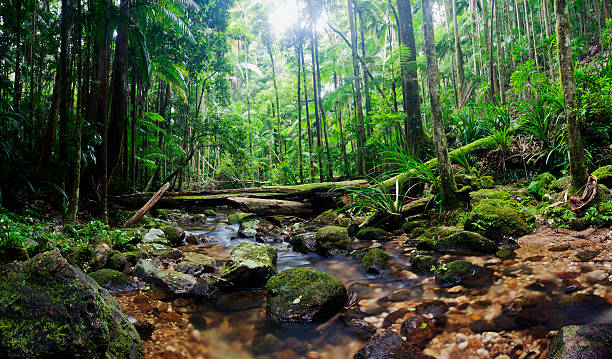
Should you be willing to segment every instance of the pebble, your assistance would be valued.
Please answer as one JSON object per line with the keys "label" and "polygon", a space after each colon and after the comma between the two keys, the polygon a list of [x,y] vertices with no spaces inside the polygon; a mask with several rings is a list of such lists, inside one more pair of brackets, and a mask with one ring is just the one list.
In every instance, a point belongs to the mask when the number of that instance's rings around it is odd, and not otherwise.
{"label": "pebble", "polygon": [[467,337],[466,335],[461,333],[457,333],[455,336],[457,343],[465,342],[467,341]]}
{"label": "pebble", "polygon": [[468,346],[470,344],[466,341],[462,342],[457,345],[457,348],[461,350],[465,350]]}
{"label": "pebble", "polygon": [[604,271],[600,270],[596,270],[586,274],[585,279],[588,282],[593,283],[597,282],[602,281],[608,278],[608,276]]}
{"label": "pebble", "polygon": [[[476,352],[479,356],[487,358],[489,357],[489,353],[486,349],[482,348],[478,348]],[[499,357],[500,356],[496,357],[499,358]]]}
{"label": "pebble", "polygon": [[482,332],[482,337],[481,339],[482,343],[486,344],[490,343],[494,343],[500,340],[501,338],[500,334],[499,334],[495,332],[484,332],[483,334]]}

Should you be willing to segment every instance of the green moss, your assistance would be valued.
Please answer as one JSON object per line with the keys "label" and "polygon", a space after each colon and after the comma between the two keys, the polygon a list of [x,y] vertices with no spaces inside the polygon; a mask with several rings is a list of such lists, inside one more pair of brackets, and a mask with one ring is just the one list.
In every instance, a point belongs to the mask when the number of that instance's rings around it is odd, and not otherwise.
{"label": "green moss", "polygon": [[499,189],[482,189],[478,191],[472,192],[471,195],[474,199],[475,202],[479,202],[481,200],[486,199],[490,199],[509,200],[511,197],[506,189],[501,188]]}
{"label": "green moss", "polygon": [[182,239],[184,238],[185,234],[183,230],[179,228],[172,226],[167,225],[160,228],[164,233],[166,237],[173,246],[178,246],[182,244]]}
{"label": "green moss", "polygon": [[254,218],[255,216],[254,214],[250,213],[244,213],[239,212],[228,215],[228,219],[231,224],[239,224],[248,219]]}
{"label": "green moss", "polygon": [[249,288],[263,286],[270,277],[276,273],[277,253],[271,246],[247,241],[241,243],[233,249],[227,261],[220,271],[220,277],[231,282],[236,286],[240,288]]}
{"label": "green moss", "polygon": [[517,238],[530,233],[531,229],[529,225],[525,220],[525,216],[519,211],[520,206],[515,202],[497,199],[483,199],[472,210],[468,219],[465,224],[465,229],[471,231],[479,233],[497,242],[501,242],[504,236],[509,236]]}
{"label": "green moss", "polygon": [[608,185],[612,182],[612,165],[607,165],[599,168],[592,172],[592,175],[596,176],[598,180],[598,182]]}
{"label": "green moss", "polygon": [[346,228],[354,222],[349,218],[347,217],[340,217],[336,219],[336,222],[338,226]]}
{"label": "green moss", "polygon": [[216,217],[216,212],[212,209],[206,209],[204,213],[207,217]]}
{"label": "green moss", "polygon": [[168,220],[169,216],[169,210],[167,209],[154,209],[152,212],[153,216],[160,219]]}
{"label": "green moss", "polygon": [[370,272],[374,271],[377,272],[381,269],[385,268],[388,266],[387,262],[390,257],[383,249],[379,248],[371,248],[365,255],[362,259],[362,266],[366,271]]}
{"label": "green moss", "polygon": [[494,253],[497,249],[497,245],[492,241],[477,233],[466,231],[463,231],[456,233],[449,237],[438,241],[435,247],[436,251],[444,253],[465,252]]}
{"label": "green moss", "polygon": [[346,304],[348,299],[346,289],[341,281],[329,274],[310,267],[299,267],[283,271],[270,278],[265,287],[267,303],[266,314],[271,318],[278,321],[291,322],[306,322],[325,319],[340,310]]}
{"label": "green moss", "polygon": [[350,241],[347,229],[343,227],[335,226],[327,226],[318,230],[316,234],[316,244],[318,254],[328,255],[330,250],[349,250],[350,246]]}
{"label": "green moss", "polygon": [[417,249],[422,250],[434,250],[438,241],[441,239],[447,238],[460,231],[459,229],[450,227],[435,226],[427,229],[420,235],[416,239],[416,245]]}
{"label": "green moss", "polygon": [[89,273],[89,276],[93,278],[97,283],[104,287],[114,287],[127,286],[132,284],[132,279],[127,275],[119,271],[105,268],[100,270]]}
{"label": "green moss", "polygon": [[495,186],[494,180],[492,176],[481,176],[481,177],[477,179],[476,184],[478,188],[483,189],[493,189]]}
{"label": "green moss", "polygon": [[501,249],[497,251],[496,251],[495,255],[499,258],[501,259],[505,259],[510,257],[514,255],[514,253],[511,249],[507,249],[507,248],[505,249]]}
{"label": "green moss", "polygon": [[359,230],[355,237],[361,240],[370,241],[383,240],[389,238],[389,233],[382,229],[374,227],[367,227]]}
{"label": "green moss", "polygon": [[431,256],[421,254],[415,251],[411,256],[410,260],[412,271],[418,274],[433,274],[432,267],[434,271],[438,264],[437,260]]}

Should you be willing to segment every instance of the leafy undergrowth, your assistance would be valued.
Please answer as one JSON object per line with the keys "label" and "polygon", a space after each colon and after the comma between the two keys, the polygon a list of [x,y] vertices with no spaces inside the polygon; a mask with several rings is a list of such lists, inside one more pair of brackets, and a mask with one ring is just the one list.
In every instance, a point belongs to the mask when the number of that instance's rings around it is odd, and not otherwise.
{"label": "leafy undergrowth", "polygon": [[65,256],[69,257],[83,250],[91,250],[97,243],[106,242],[114,249],[123,250],[129,250],[133,235],[129,230],[111,229],[104,223],[97,220],[79,224],[69,224],[63,225],[49,221],[45,221],[29,216],[16,214],[0,207],[0,263],[5,263],[15,260],[27,259],[37,253],[49,250],[57,250]]}

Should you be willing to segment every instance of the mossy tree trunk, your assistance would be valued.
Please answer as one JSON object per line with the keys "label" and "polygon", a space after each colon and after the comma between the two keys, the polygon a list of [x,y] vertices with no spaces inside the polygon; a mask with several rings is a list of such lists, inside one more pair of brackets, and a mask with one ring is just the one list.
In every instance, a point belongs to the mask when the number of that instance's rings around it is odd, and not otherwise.
{"label": "mossy tree trunk", "polygon": [[567,138],[570,155],[570,165],[571,183],[574,191],[583,187],[587,181],[587,176],[584,151],[579,127],[578,114],[578,107],[576,97],[576,90],[572,57],[570,27],[567,0],[555,0],[555,11],[557,22],[556,27],[558,52],[560,73],[564,99],[565,113],[567,124]]}
{"label": "mossy tree trunk", "polygon": [[437,59],[434,36],[434,29],[432,17],[432,12],[430,0],[422,0],[423,27],[425,43],[425,51],[427,62],[427,72],[432,121],[433,127],[433,140],[435,144],[441,183],[442,197],[442,206],[448,208],[452,208],[458,206],[458,198],[456,194],[457,190],[448,153],[446,139],[442,117],[442,113],[440,97],[440,81],[437,64]]}

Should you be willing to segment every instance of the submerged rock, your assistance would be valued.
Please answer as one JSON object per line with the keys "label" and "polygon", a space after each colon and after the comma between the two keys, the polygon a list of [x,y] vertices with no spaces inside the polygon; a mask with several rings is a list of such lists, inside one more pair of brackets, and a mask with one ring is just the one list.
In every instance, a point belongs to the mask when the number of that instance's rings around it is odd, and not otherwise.
{"label": "submerged rock", "polygon": [[392,331],[388,330],[384,330],[375,334],[354,356],[353,359],[392,359],[397,358],[396,353],[406,344],[399,335]]}
{"label": "submerged rock", "polygon": [[316,234],[316,251],[322,255],[332,255],[338,251],[346,251],[350,249],[350,242],[348,233],[346,228],[337,226],[327,226],[318,230]]}
{"label": "submerged rock", "polygon": [[382,270],[388,266],[387,263],[389,256],[383,249],[379,248],[371,248],[365,255],[362,259],[362,266],[367,272],[375,274],[379,274]]}
{"label": "submerged rock", "polygon": [[506,200],[494,199],[485,198],[481,200],[472,210],[468,219],[465,224],[465,230],[470,231],[477,232],[494,241],[499,242],[503,241],[504,236],[509,236],[514,238],[518,238],[531,233],[531,229],[519,211]]}
{"label": "submerged rock", "polygon": [[405,337],[408,344],[411,345],[423,346],[431,339],[435,336],[435,326],[432,320],[422,315],[415,315],[405,320],[401,326],[401,335]]}
{"label": "submerged rock", "polygon": [[545,359],[599,359],[612,358],[612,324],[589,324],[581,326],[572,325],[561,328],[553,340],[549,351]]}
{"label": "submerged rock", "polygon": [[267,302],[266,315],[271,319],[278,322],[307,322],[325,320],[338,312],[346,305],[348,298],[346,289],[341,281],[329,274],[310,267],[300,267],[283,271],[269,279],[265,288]]}
{"label": "submerged rock", "polygon": [[467,252],[486,253],[494,253],[497,249],[497,245],[492,241],[477,233],[466,231],[461,231],[447,238],[442,239],[437,242],[435,247],[436,251],[443,253],[463,253]]}
{"label": "submerged rock", "polygon": [[435,269],[439,262],[436,259],[429,255],[420,254],[418,253],[411,255],[411,267],[413,272],[419,274],[427,274],[432,275],[435,273]]}
{"label": "submerged rock", "polygon": [[391,239],[389,233],[382,229],[374,227],[367,227],[359,230],[356,235],[357,239],[367,241],[386,241]]}
{"label": "submerged rock", "polygon": [[289,239],[289,243],[291,244],[294,251],[306,254],[307,253],[316,251],[316,233],[306,232],[308,233],[303,233],[292,235]]}
{"label": "submerged rock", "polygon": [[254,288],[263,286],[269,278],[276,273],[277,253],[271,246],[252,242],[243,242],[234,248],[231,253],[229,258],[221,269],[220,274],[221,278],[230,282],[238,288]]}
{"label": "submerged rock", "polygon": [[89,276],[95,280],[101,286],[107,289],[112,292],[129,291],[138,289],[137,288],[136,284],[131,277],[119,271],[111,269],[103,269],[89,273]]}
{"label": "submerged rock", "polygon": [[443,287],[450,287],[459,284],[472,287],[484,286],[488,284],[492,283],[492,275],[484,268],[466,261],[461,260],[457,260],[438,267],[435,274],[436,282]]}
{"label": "submerged rock", "polygon": [[228,283],[215,277],[208,275],[210,276],[203,276],[197,279],[197,281],[193,288],[191,293],[194,295],[203,297],[207,298],[211,298],[215,297],[218,293],[230,285]]}
{"label": "submerged rock", "polygon": [[0,267],[0,357],[35,358],[60,358],[71,357],[78,353],[79,358],[99,358],[134,359],[143,357],[143,350],[138,334],[115,300],[106,289],[101,288],[95,281],[80,270],[72,266],[57,252],[45,252],[27,261],[14,263]]}

